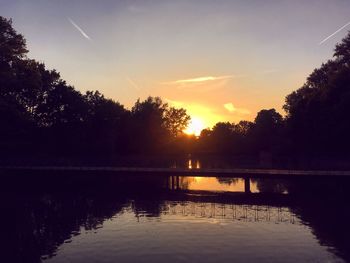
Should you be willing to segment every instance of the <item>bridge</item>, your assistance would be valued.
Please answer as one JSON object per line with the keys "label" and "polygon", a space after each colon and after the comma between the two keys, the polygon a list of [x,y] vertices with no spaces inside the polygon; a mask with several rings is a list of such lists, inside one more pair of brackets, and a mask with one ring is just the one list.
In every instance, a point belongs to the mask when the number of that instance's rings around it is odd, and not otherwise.
{"label": "bridge", "polygon": [[245,182],[245,193],[250,193],[250,179],[254,178],[261,179],[265,178],[282,179],[319,179],[323,178],[330,179],[350,179],[350,171],[334,171],[312,170],[292,170],[270,169],[245,169],[239,168],[223,169],[201,168],[164,168],[142,167],[107,167],[69,166],[4,166],[0,167],[0,171],[6,172],[36,172],[47,173],[47,176],[51,176],[55,173],[63,173],[72,172],[73,174],[78,173],[82,175],[85,173],[92,173],[106,176],[123,175],[133,176],[136,175],[149,175],[166,177],[171,189],[175,190],[180,188],[179,178],[188,176],[205,177],[222,177],[243,178]]}
{"label": "bridge", "polygon": [[166,168],[144,167],[105,167],[97,166],[93,167],[85,166],[0,166],[0,171],[50,171],[54,172],[67,171],[96,172],[103,172],[126,173],[132,174],[143,173],[151,173],[155,175],[177,175],[186,176],[209,177],[215,176],[216,177],[228,177],[251,178],[294,178],[303,177],[301,178],[309,177],[313,178],[318,177],[345,177],[350,178],[350,171],[336,170],[298,170],[276,169],[260,169],[238,168]]}

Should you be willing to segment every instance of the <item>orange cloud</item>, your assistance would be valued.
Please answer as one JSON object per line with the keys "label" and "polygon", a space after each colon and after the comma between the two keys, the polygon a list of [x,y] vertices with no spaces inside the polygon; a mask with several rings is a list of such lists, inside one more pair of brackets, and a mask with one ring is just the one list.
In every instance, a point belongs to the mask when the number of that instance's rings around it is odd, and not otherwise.
{"label": "orange cloud", "polygon": [[223,105],[225,109],[231,113],[236,113],[240,114],[247,115],[251,113],[249,110],[242,108],[237,108],[231,103],[227,103]]}

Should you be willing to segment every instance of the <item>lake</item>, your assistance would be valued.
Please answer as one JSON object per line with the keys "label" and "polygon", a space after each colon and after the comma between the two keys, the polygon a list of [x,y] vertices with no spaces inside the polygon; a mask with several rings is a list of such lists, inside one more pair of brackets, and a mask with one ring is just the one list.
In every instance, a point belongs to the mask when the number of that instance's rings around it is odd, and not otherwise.
{"label": "lake", "polygon": [[250,179],[248,193],[245,180],[240,178],[193,177],[182,176],[120,175],[109,173],[57,173],[41,172],[3,174],[3,184],[1,185],[2,237],[3,262],[229,262],[345,262],[350,260],[349,196],[348,192],[349,180],[341,179],[334,182],[324,178],[318,181],[302,180]]}

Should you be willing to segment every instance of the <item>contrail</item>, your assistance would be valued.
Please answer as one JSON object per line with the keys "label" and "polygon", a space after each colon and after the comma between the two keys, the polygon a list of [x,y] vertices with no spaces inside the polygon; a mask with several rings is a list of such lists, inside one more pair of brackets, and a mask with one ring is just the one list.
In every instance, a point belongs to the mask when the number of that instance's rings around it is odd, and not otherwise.
{"label": "contrail", "polygon": [[350,25],[350,22],[349,22],[343,26],[327,37],[320,42],[319,45],[321,45],[329,39],[338,33],[346,27]]}
{"label": "contrail", "polygon": [[137,84],[128,76],[126,76],[126,79],[129,83],[134,89],[139,90],[139,88]]}
{"label": "contrail", "polygon": [[91,38],[77,25],[72,19],[68,18],[69,22],[82,34],[85,38],[91,41]]}

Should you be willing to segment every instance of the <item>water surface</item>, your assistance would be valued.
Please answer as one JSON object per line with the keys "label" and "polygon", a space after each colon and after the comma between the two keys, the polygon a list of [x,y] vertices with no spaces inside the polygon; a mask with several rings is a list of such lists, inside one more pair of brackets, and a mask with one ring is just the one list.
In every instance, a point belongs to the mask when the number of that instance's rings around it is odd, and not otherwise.
{"label": "water surface", "polygon": [[[239,178],[216,178],[144,176],[105,176],[100,175],[80,176],[77,181],[67,180],[71,176],[51,175],[51,183],[40,180],[35,184],[19,188],[7,187],[1,190],[1,209],[6,212],[3,224],[4,257],[13,262],[211,262],[225,262],[229,261],[244,262],[344,262],[349,260],[349,218],[346,181],[341,183],[269,180],[249,180],[250,192],[246,192],[245,181]],[[54,180],[60,179],[60,185]]]}

